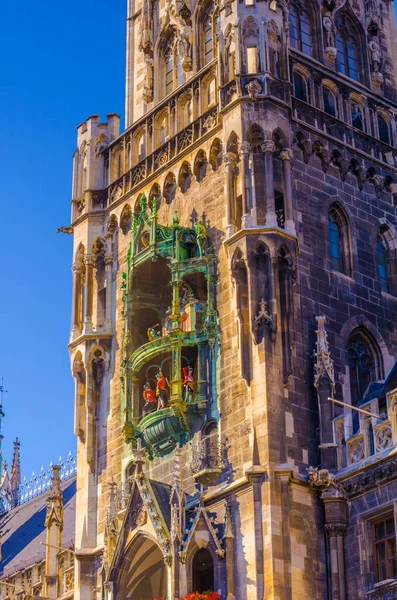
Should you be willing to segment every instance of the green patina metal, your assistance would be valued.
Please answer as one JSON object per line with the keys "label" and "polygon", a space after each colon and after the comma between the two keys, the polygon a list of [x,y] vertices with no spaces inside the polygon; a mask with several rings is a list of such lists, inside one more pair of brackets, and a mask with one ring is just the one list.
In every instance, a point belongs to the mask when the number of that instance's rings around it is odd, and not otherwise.
{"label": "green patina metal", "polygon": [[[177,444],[182,445],[187,442],[206,417],[209,397],[215,388],[216,350],[218,335],[217,314],[214,306],[216,257],[208,243],[207,230],[204,224],[198,220],[193,227],[181,227],[176,210],[169,226],[158,224],[157,201],[154,197],[149,204],[144,194],[140,200],[139,209],[134,215],[131,230],[131,241],[127,256],[127,270],[122,275],[123,307],[123,357],[121,370],[122,392],[122,409],[125,441],[134,445],[139,437],[151,457],[162,456],[172,451]],[[143,382],[156,367],[160,373],[165,365],[169,373],[169,397],[166,407],[142,416],[142,392]],[[194,392],[183,390],[182,367],[188,365],[190,355],[195,357],[197,376]],[[201,291],[205,282],[205,301],[196,299],[191,281],[200,281]],[[148,339],[144,339],[142,324],[152,312],[159,321],[148,326],[147,333]],[[211,372],[211,381],[206,381],[207,372]],[[189,317],[189,330],[183,323]]]}

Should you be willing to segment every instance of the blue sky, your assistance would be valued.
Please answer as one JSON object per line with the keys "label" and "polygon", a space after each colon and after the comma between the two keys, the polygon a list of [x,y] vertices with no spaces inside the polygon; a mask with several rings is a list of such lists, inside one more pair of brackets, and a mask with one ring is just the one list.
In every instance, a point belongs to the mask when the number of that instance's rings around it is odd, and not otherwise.
{"label": "blue sky", "polygon": [[107,112],[118,112],[124,118],[125,22],[126,0],[70,0],[66,3],[43,0],[36,2],[4,0],[2,10],[0,105],[1,225],[0,241],[1,281],[0,306],[0,374],[5,380],[4,409],[6,413],[2,428],[4,457],[10,462],[12,457],[12,443],[17,435],[21,442],[22,471],[26,476],[75,449],[76,443],[73,433],[73,408],[74,386],[70,372],[67,346],[70,326],[72,238],[55,232],[57,227],[70,224],[72,157],[76,141],[76,126],[91,114],[98,113],[103,119]]}

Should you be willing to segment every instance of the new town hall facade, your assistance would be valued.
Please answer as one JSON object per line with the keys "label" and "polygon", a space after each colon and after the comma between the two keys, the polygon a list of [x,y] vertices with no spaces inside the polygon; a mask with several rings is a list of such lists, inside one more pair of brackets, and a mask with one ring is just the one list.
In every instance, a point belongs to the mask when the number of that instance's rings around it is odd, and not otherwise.
{"label": "new town hall facade", "polygon": [[397,43],[393,3],[389,0],[290,0],[197,0],[129,0],[127,26],[126,131],[120,135],[118,115],[109,114],[105,123],[95,114],[78,127],[78,146],[74,156],[72,223],[66,231],[74,235],[71,365],[76,384],[75,431],[78,441],[74,589],[74,600],[123,600],[182,599],[189,591],[215,589],[226,600],[383,600],[397,598],[396,504],[397,492],[397,261],[397,127]]}

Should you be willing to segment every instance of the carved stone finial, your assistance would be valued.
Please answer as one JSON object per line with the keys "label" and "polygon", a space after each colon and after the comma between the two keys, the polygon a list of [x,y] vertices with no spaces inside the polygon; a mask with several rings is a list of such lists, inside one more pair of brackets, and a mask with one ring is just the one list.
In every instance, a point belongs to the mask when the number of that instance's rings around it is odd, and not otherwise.
{"label": "carved stone finial", "polygon": [[333,391],[335,386],[334,364],[330,354],[329,345],[327,337],[327,333],[325,327],[325,316],[316,316],[317,324],[317,328],[316,332],[317,336],[316,346],[313,357],[315,361],[314,366],[314,385],[316,388],[319,386],[320,380],[324,377],[328,379],[331,384]]}

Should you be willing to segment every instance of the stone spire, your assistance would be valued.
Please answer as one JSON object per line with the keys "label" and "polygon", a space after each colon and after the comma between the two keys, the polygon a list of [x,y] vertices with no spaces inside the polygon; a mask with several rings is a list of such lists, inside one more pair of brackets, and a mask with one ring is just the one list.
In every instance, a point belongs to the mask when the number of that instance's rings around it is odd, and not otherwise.
{"label": "stone spire", "polygon": [[318,388],[321,379],[325,377],[329,380],[333,393],[335,385],[334,364],[330,356],[329,345],[327,337],[327,333],[325,327],[325,316],[316,316],[317,326],[316,335],[317,333],[316,347],[314,351],[314,386]]}
{"label": "stone spire", "polygon": [[10,472],[10,490],[11,506],[13,507],[17,506],[18,502],[18,498],[21,481],[20,453],[20,443],[17,437],[14,443],[14,450],[12,464]]}
{"label": "stone spire", "polygon": [[47,530],[46,543],[46,568],[44,594],[43,595],[55,600],[58,594],[57,586],[58,582],[58,556],[59,550],[62,546],[62,533],[64,521],[63,496],[61,488],[60,469],[60,465],[52,465],[53,475],[51,482],[51,486],[47,500],[47,505],[45,525]]}

